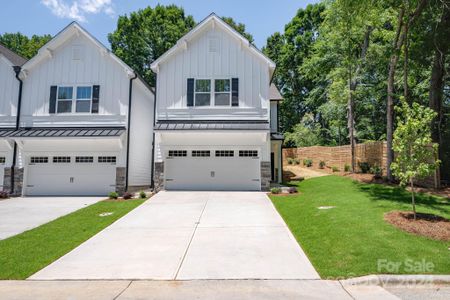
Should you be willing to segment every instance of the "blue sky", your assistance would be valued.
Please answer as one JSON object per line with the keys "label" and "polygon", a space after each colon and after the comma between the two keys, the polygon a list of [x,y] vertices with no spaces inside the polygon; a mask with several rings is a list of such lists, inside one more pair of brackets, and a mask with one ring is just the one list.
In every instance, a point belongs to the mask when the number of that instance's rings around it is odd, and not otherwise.
{"label": "blue sky", "polygon": [[268,36],[277,31],[283,31],[284,25],[292,19],[298,8],[304,8],[307,4],[317,2],[317,0],[207,0],[172,0],[168,1],[162,0],[158,1],[146,0],[88,0],[8,0],[2,2],[0,13],[0,33],[11,32],[20,32],[27,35],[38,34],[55,34],[73,20],[77,20],[85,28],[108,47],[107,34],[115,29],[118,16],[143,8],[149,5],[153,7],[157,4],[175,4],[184,8],[186,13],[194,16],[194,19],[198,22],[212,12],[216,13],[220,16],[229,16],[240,22],[244,23],[247,27],[247,31],[253,34],[256,44],[260,48],[264,45]]}

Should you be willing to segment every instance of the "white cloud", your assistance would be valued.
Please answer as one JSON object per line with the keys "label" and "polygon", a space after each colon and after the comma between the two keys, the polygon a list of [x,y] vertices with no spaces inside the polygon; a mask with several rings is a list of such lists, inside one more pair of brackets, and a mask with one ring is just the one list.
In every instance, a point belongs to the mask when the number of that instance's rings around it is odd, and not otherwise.
{"label": "white cloud", "polygon": [[50,9],[53,14],[60,18],[67,18],[76,20],[82,22],[86,22],[86,14],[93,14],[104,13],[111,16],[114,15],[114,11],[113,7],[112,0],[72,0],[70,4],[65,0],[41,0],[41,3]]}

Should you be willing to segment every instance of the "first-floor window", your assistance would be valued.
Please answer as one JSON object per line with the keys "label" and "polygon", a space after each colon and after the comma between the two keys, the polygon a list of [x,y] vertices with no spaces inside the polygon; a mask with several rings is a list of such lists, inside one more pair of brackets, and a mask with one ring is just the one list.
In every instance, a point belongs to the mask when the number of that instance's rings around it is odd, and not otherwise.
{"label": "first-floor window", "polygon": [[73,91],[73,87],[65,86],[60,86],[59,88],[58,86],[57,101],[57,113],[68,113],[72,112]]}
{"label": "first-floor window", "polygon": [[214,105],[217,106],[230,106],[231,102],[231,86],[230,79],[216,79],[214,85],[215,94],[214,95]]}
{"label": "first-floor window", "polygon": [[92,91],[92,87],[90,86],[81,86],[77,87],[76,110],[74,110],[78,113],[89,113],[91,110]]}
{"label": "first-floor window", "polygon": [[5,160],[6,161],[5,157],[0,157],[0,164],[5,164]]}

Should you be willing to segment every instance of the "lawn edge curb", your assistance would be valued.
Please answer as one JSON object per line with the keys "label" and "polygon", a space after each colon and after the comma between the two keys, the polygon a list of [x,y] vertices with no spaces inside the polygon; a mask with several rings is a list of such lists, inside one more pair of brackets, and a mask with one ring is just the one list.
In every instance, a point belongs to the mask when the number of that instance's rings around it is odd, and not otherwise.
{"label": "lawn edge curb", "polygon": [[345,286],[360,285],[368,285],[389,286],[398,286],[421,285],[436,285],[440,284],[446,285],[450,285],[450,275],[386,275],[382,274],[380,275],[370,275],[348,279],[342,280],[338,280]]}

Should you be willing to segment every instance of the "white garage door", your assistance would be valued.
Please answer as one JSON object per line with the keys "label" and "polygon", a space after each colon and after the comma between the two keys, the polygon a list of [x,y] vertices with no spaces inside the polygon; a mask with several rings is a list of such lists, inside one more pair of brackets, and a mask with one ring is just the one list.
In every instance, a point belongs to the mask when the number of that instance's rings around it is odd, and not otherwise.
{"label": "white garage door", "polygon": [[[48,195],[71,196],[105,196],[110,192],[115,190],[116,166],[110,161],[115,159],[115,157],[107,157],[111,159],[98,158],[90,156],[68,157],[61,156],[57,157],[31,157],[27,169],[27,178],[25,195]],[[100,161],[106,161],[101,163]]]}
{"label": "white garage door", "polygon": [[193,151],[175,150],[170,152],[165,162],[165,189],[171,190],[260,190],[260,160],[255,150],[255,156],[244,156],[238,151],[227,150],[219,151],[201,150]]}

